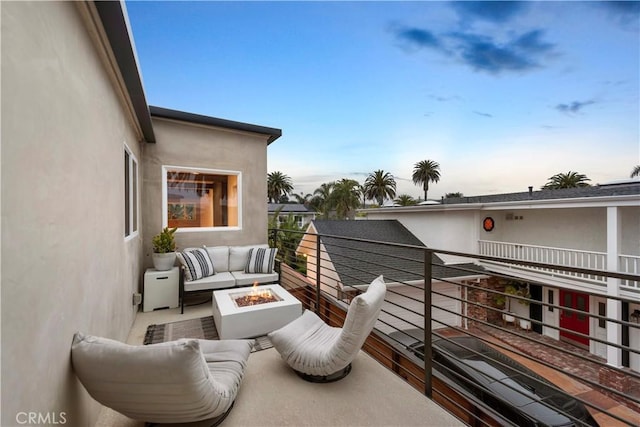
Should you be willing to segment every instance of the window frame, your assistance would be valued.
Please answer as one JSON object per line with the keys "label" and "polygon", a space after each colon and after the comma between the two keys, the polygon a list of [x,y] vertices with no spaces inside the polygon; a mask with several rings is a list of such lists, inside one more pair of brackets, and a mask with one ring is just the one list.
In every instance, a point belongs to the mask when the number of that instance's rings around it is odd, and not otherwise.
{"label": "window frame", "polygon": [[137,158],[125,141],[124,145],[124,169],[123,173],[124,181],[124,203],[125,207],[124,218],[124,241],[133,239],[139,235],[140,223],[140,218],[139,163]]}
{"label": "window frame", "polygon": [[178,227],[176,233],[210,232],[213,231],[238,231],[242,230],[242,176],[242,172],[237,170],[216,169],[212,169],[200,167],[192,167],[169,165],[161,165],[162,181],[162,227],[168,227],[168,191],[167,174],[169,171],[206,173],[207,174],[235,176],[237,181],[237,212],[238,218],[237,217],[238,226],[233,226],[196,227]]}

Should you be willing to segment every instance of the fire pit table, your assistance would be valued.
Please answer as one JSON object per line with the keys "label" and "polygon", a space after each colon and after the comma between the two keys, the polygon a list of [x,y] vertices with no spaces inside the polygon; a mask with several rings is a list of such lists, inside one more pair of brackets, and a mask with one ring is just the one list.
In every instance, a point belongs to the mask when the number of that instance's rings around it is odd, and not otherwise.
{"label": "fire pit table", "polygon": [[278,284],[255,286],[248,288],[236,288],[213,291],[213,317],[220,339],[233,339],[250,338],[264,335],[285,325],[302,315],[302,303],[294,297]]}

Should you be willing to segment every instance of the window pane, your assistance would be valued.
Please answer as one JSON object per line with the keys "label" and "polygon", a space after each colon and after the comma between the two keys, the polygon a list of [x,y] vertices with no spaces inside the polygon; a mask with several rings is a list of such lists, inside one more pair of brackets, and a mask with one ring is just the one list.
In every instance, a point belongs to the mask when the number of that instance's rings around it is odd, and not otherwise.
{"label": "window pane", "polygon": [[131,199],[132,221],[131,228],[133,232],[137,231],[138,227],[138,181],[137,176],[138,172],[137,167],[137,162],[132,158],[132,172],[131,176],[132,184],[131,189],[132,195]]}
{"label": "window pane", "polygon": [[[576,300],[577,302],[577,306],[576,308],[581,311],[586,311],[586,301],[584,296],[582,295],[578,295]],[[581,313],[580,312],[577,316],[578,320],[582,321],[585,319],[585,315]]]}
{"label": "window pane", "polygon": [[192,171],[168,170],[166,178],[167,182],[167,215],[169,227],[225,227],[238,225],[238,175],[217,174],[213,171],[200,172]]}
{"label": "window pane", "polygon": [[124,156],[124,207],[125,233],[125,237],[130,235],[131,231],[130,222],[130,161],[130,157],[129,153],[125,149]]}

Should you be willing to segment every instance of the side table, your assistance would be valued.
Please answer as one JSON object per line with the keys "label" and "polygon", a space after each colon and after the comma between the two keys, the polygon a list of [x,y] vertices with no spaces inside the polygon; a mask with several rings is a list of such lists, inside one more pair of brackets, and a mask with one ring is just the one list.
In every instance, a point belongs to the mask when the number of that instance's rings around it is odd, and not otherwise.
{"label": "side table", "polygon": [[163,271],[158,271],[152,268],[146,270],[144,277],[143,302],[143,312],[147,312],[164,308],[174,308],[179,306],[179,268],[174,266],[171,270]]}

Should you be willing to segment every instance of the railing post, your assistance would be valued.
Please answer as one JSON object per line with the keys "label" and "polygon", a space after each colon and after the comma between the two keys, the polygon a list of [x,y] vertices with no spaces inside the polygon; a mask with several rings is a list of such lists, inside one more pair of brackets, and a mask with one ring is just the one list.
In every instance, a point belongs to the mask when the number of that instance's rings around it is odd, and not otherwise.
{"label": "railing post", "polygon": [[425,345],[424,350],[425,382],[425,394],[430,400],[432,397],[432,292],[432,251],[428,249],[425,249],[424,254],[424,341]]}
{"label": "railing post", "polygon": [[321,277],[320,273],[321,265],[321,261],[320,257],[321,255],[321,251],[320,236],[316,233],[316,312],[319,316],[320,310],[320,281]]}

